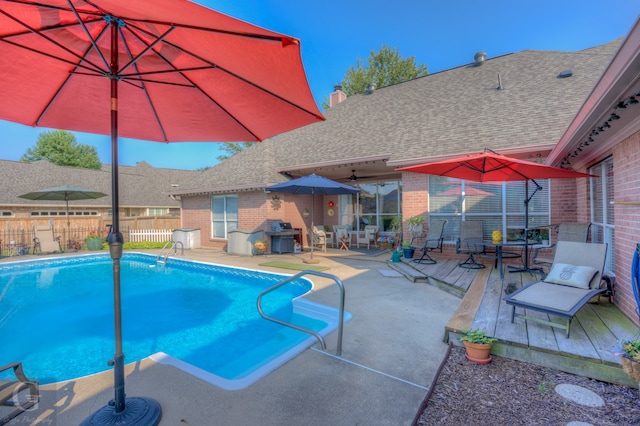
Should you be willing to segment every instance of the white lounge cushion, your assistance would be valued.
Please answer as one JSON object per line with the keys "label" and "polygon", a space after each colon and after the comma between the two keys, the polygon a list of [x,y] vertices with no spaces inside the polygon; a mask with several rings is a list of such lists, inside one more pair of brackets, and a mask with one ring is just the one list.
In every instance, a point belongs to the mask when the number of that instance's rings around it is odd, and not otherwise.
{"label": "white lounge cushion", "polygon": [[591,288],[590,284],[594,277],[598,272],[598,270],[592,267],[559,263],[555,263],[550,272],[544,281],[548,283],[560,284],[570,286],[586,289]]}

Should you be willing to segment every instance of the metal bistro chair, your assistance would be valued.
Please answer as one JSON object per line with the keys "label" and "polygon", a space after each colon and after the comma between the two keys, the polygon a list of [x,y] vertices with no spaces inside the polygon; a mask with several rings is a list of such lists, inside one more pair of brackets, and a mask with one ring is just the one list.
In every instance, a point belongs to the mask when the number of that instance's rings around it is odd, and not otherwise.
{"label": "metal bistro chair", "polygon": [[484,264],[476,260],[476,257],[486,252],[483,242],[483,221],[462,221],[460,224],[460,238],[459,236],[457,251],[460,253],[468,253],[468,258],[459,263],[457,266],[468,269],[478,269],[485,268]]}
{"label": "metal bistro chair", "polygon": [[418,259],[414,259],[414,262],[418,263],[435,264],[438,262],[428,254],[433,251],[438,250],[442,253],[443,235],[444,227],[448,220],[431,220],[424,244],[421,246],[413,246],[417,250],[422,251],[422,256]]}

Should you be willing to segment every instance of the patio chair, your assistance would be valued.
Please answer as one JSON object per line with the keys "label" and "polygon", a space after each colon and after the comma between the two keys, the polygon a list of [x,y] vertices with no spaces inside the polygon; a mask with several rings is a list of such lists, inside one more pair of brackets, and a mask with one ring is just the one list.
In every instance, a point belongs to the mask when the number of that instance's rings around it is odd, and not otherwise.
{"label": "patio chair", "polygon": [[358,233],[356,236],[356,242],[358,249],[361,242],[367,244],[367,249],[371,248],[370,247],[370,243],[373,242],[375,247],[377,248],[376,234],[378,230],[378,226],[372,225],[365,225],[363,233]]}
{"label": "patio chair", "polygon": [[51,225],[47,224],[48,225],[36,225],[34,228],[34,237],[33,241],[34,243],[33,252],[35,255],[38,250],[42,253],[62,252],[60,244],[60,237],[54,237],[53,232]]}
{"label": "patio chair", "polygon": [[314,226],[308,233],[310,240],[310,245],[313,245],[315,247],[321,248],[323,252],[326,252],[327,244],[327,237],[323,227],[319,226]]}
{"label": "patio chair", "polygon": [[[0,406],[7,407],[13,407],[16,408],[0,418],[0,425],[4,425],[19,415],[35,405],[39,401],[38,382],[27,379],[23,371],[21,362],[14,362],[0,367],[0,373],[12,369],[17,380],[8,380],[0,379]],[[22,394],[23,391],[28,391],[27,395]]]}
{"label": "patio chair", "polygon": [[[558,226],[557,242],[560,241],[587,242],[591,223],[560,223]],[[551,265],[553,262],[553,255],[550,257],[539,256],[539,250],[542,249],[554,248],[556,244],[549,245],[551,246],[534,247],[534,252],[532,258],[532,263],[538,265]]]}
{"label": "patio chair", "polygon": [[333,226],[336,233],[336,241],[339,246],[339,250],[343,249],[348,250],[351,245],[351,238],[347,227],[343,227]]}
{"label": "patio chair", "polygon": [[477,261],[476,257],[481,254],[486,252],[485,247],[482,243],[484,237],[483,230],[483,221],[462,221],[460,224],[460,236],[457,245],[457,253],[468,253],[468,258],[459,263],[457,266],[468,269],[480,269],[486,266],[482,263]]}
{"label": "patio chair", "polygon": [[[510,294],[503,299],[508,305],[512,305],[511,323],[517,317],[559,328],[565,329],[567,338],[569,338],[571,321],[577,312],[591,299],[607,290],[606,286],[602,289],[601,284],[602,274],[605,262],[607,248],[607,244],[564,241],[558,241],[556,247],[553,263],[549,274],[544,280],[532,283]],[[529,316],[524,314],[516,313],[516,308],[542,312],[548,314],[550,319]],[[566,321],[556,322],[551,320],[551,316],[558,316]]]}
{"label": "patio chair", "polygon": [[424,244],[421,246],[412,246],[414,249],[422,251],[422,257],[414,259],[414,262],[418,263],[435,264],[438,262],[428,254],[433,251],[438,250],[442,253],[443,235],[444,227],[448,220],[431,220]]}

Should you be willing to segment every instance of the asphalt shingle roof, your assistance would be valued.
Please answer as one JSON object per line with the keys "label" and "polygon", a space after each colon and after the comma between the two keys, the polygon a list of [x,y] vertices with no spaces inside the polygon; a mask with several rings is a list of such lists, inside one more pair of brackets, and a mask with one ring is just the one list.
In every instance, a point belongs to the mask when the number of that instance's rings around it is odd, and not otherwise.
{"label": "asphalt shingle roof", "polygon": [[[542,51],[528,50],[485,60],[482,65],[469,64],[377,90],[373,93],[352,96],[324,112],[326,121],[309,125],[266,140],[214,166],[176,192],[216,192],[241,187],[259,187],[287,180],[273,169],[302,169],[307,165],[331,162],[346,162],[372,156],[386,156],[391,167],[425,161],[430,158],[481,151],[486,147],[496,150],[523,147],[547,149],[558,141],[609,63],[620,43],[620,39],[607,44],[575,52]],[[559,79],[558,74],[567,70],[572,70],[572,77]],[[497,90],[500,79],[503,89]]]}
{"label": "asphalt shingle roof", "polygon": [[[38,161],[31,163],[15,161],[0,160],[0,172],[3,189],[0,193],[0,206],[48,204],[59,206],[60,202],[33,201],[19,198],[19,195],[42,189],[59,186],[72,186],[96,190],[109,195],[95,200],[74,201],[74,205],[101,206],[111,206],[111,176],[110,167],[99,170],[59,166],[52,164],[47,161]],[[168,193],[179,188],[203,172],[155,168],[142,161],[134,167],[128,166],[119,166],[120,207],[179,207],[181,203],[169,197]]]}

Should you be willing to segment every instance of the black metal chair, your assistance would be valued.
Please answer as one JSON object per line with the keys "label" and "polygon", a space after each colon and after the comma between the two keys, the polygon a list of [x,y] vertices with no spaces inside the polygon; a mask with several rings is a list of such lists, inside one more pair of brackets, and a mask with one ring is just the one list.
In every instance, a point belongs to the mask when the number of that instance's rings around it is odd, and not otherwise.
{"label": "black metal chair", "polygon": [[431,220],[424,244],[421,246],[412,246],[414,249],[422,252],[422,256],[418,259],[414,259],[414,262],[418,263],[435,264],[438,262],[428,254],[433,251],[438,250],[442,253],[443,235],[444,227],[448,220]]}

